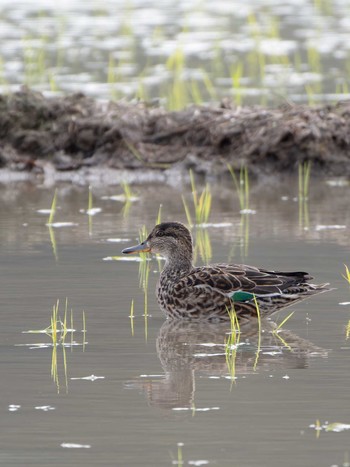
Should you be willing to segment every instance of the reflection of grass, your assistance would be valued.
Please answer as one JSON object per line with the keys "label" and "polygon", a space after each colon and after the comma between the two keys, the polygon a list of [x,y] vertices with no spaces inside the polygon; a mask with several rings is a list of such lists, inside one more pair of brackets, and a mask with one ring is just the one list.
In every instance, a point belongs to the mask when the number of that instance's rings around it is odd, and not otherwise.
{"label": "reflection of grass", "polygon": [[[196,187],[194,177],[192,170],[190,170],[190,174],[192,193],[195,223],[198,225],[199,224],[207,223],[210,215],[212,197],[209,185],[207,184],[201,194],[198,196],[197,188]],[[191,226],[193,226],[192,216],[188,205],[183,195],[182,197],[188,224]]]}
{"label": "reflection of grass", "polygon": [[134,300],[131,301],[130,312],[130,316],[129,314],[131,329],[131,333],[133,337],[134,335]]}
{"label": "reflection of grass", "polygon": [[272,331],[272,334],[278,338],[284,346],[290,350],[292,350],[290,346],[279,334],[279,332],[284,324],[291,318],[294,313],[294,311],[293,311]]}
{"label": "reflection of grass", "polygon": [[179,442],[178,444],[177,442],[177,463],[178,467],[179,467],[183,466],[184,462],[183,461],[182,446],[183,448],[184,444]]}
{"label": "reflection of grass", "polygon": [[301,228],[308,229],[309,225],[309,208],[308,204],[311,167],[311,163],[312,162],[308,161],[298,165],[298,195],[299,217],[299,225]]}
{"label": "reflection of grass", "polygon": [[50,214],[47,225],[52,225],[56,211],[57,201],[57,189],[55,189],[54,195],[51,206],[50,210]]}
{"label": "reflection of grass", "polygon": [[255,293],[254,295],[254,301],[256,309],[258,324],[258,345],[256,353],[256,356],[254,364],[254,371],[256,370],[260,352],[261,350],[261,318],[259,305],[256,298]]}
{"label": "reflection of grass", "polygon": [[231,378],[231,389],[232,387],[232,383],[235,382],[236,361],[237,353],[237,349],[239,345],[240,335],[240,327],[238,318],[233,306],[232,309],[227,311],[229,315],[230,321],[230,332],[225,340],[225,355],[227,367],[229,374]]}

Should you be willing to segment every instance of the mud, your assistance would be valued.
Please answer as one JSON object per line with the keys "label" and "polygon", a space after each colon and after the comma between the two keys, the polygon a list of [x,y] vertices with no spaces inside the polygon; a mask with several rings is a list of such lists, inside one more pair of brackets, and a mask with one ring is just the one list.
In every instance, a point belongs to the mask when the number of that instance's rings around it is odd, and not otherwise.
{"label": "mud", "polygon": [[39,177],[48,173],[78,172],[87,173],[89,168],[117,169],[122,171],[166,173],[171,168],[181,172],[192,168],[195,172],[207,175],[219,175],[227,171],[228,162],[237,170],[245,163],[256,177],[296,171],[299,162],[312,161],[312,174],[325,174],[329,176],[350,176],[350,101],[340,102],[336,104],[316,107],[287,104],[275,109],[257,107],[235,107],[228,99],[215,106],[193,106],[181,111],[169,112],[162,108],[141,102],[104,102],[95,100],[80,93],[61,97],[48,97],[23,87],[19,92],[0,96],[0,168],[8,174],[27,173]]}

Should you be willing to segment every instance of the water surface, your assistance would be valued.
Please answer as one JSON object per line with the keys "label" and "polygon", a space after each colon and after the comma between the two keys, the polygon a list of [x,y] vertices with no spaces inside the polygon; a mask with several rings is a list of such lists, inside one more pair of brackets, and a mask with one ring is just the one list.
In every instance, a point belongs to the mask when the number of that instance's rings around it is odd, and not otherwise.
{"label": "water surface", "polygon": [[[338,302],[350,302],[350,291],[341,275],[349,259],[349,186],[331,186],[324,180],[312,181],[308,204],[308,219],[300,218],[298,202],[293,199],[297,192],[297,181],[291,178],[282,184],[264,188],[251,184],[250,206],[257,213],[240,216],[237,196],[230,181],[212,189],[213,205],[209,228],[204,229],[211,239],[212,262],[235,261],[272,268],[309,271],[318,283],[328,282],[337,289],[294,306],[295,313],[283,327],[279,338],[272,334],[269,323],[264,324],[257,356],[258,336],[256,329],[243,329],[233,368],[229,371],[226,362],[224,342],[227,337],[227,327],[211,325],[171,325],[164,320],[155,299],[154,290],[159,272],[157,260],[150,261],[147,318],[144,314],[145,293],[139,286],[139,263],[103,259],[119,255],[122,248],[136,241],[142,224],[152,229],[161,200],[164,220],[186,220],[181,200],[182,192],[190,203],[191,196],[188,186],[179,187],[139,185],[132,188],[139,197],[125,214],[122,203],[104,198],[121,193],[120,187],[93,187],[93,205],[102,211],[89,219],[84,211],[88,206],[88,188],[58,185],[55,222],[71,222],[76,225],[50,229],[46,225],[47,215],[37,211],[50,208],[54,189],[24,185],[1,187],[1,343],[1,367],[2,432],[0,462],[5,466],[146,465],[151,466],[182,465],[198,465],[280,466],[282,461],[296,466],[315,465],[343,465],[348,455],[348,432],[318,431],[309,425],[339,422],[349,425],[348,394],[349,380],[348,363],[350,346],[345,334],[350,308]],[[75,333],[66,337],[66,387],[62,345],[57,346],[58,384],[51,377],[52,349],[50,336],[23,332],[48,328],[53,305],[61,299],[61,317],[68,297],[68,316],[72,307]],[[133,335],[129,314],[132,299],[134,303]],[[287,309],[275,317],[277,323],[290,313]],[[86,317],[86,336],[83,332],[83,309]],[[206,261],[197,253],[197,265]]]}

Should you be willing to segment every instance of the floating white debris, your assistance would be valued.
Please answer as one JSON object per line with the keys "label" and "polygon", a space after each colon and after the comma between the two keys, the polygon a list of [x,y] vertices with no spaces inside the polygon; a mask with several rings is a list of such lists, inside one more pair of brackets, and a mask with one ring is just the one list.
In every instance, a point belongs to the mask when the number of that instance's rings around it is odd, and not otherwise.
{"label": "floating white debris", "polygon": [[74,380],[80,380],[95,381],[99,379],[105,379],[105,377],[104,376],[100,376],[90,375],[91,376],[81,377],[72,377],[69,379]]}
{"label": "floating white debris", "polygon": [[86,449],[91,448],[91,445],[86,444],[68,443],[61,443],[61,445],[60,446],[64,448],[69,448],[82,449]]}
{"label": "floating white debris", "polygon": [[20,407],[21,409],[21,405],[11,404],[8,406],[8,410],[11,412],[14,412],[19,410]]}
{"label": "floating white debris", "polygon": [[248,209],[242,209],[241,211],[240,209],[240,214],[248,215],[252,215],[256,214],[256,210]]}
{"label": "floating white debris", "polygon": [[204,412],[215,410],[220,410],[220,407],[206,407],[202,408],[184,407],[176,407],[171,410],[175,411],[179,411]]}
{"label": "floating white debris", "polygon": [[[145,260],[140,257],[141,256],[111,256],[103,258],[103,261],[122,261],[141,262]],[[146,258],[147,261],[150,261],[150,258]]]}
{"label": "floating white debris", "polygon": [[220,377],[218,376],[209,376],[209,379],[220,379]]}
{"label": "floating white debris", "polygon": [[127,242],[131,241],[131,239],[125,238],[109,238],[105,241],[115,243]]}
{"label": "floating white debris", "polygon": [[346,225],[340,225],[334,224],[336,225],[317,225],[315,229],[316,231],[329,230],[337,230],[346,229]]}
{"label": "floating white debris", "polygon": [[[202,343],[198,344],[198,345],[206,347],[215,347],[219,345],[219,344],[213,343]],[[224,346],[224,344],[220,344],[222,346]]]}
{"label": "floating white debris", "polygon": [[75,226],[79,225],[79,224],[72,222],[56,222],[54,223],[47,223],[46,226],[56,228],[68,227]]}
{"label": "floating white debris", "polygon": [[51,345],[53,344],[43,343],[33,343],[29,344],[15,344],[15,347],[27,347],[30,349],[28,350],[39,349],[45,349],[53,346]]}
{"label": "floating white debris", "polygon": [[327,179],[326,184],[332,187],[342,187],[347,186],[349,185],[349,181],[345,179],[331,179],[333,180],[328,180]]}
{"label": "floating white debris", "polygon": [[206,228],[222,228],[229,227],[233,225],[232,223],[227,222],[225,223],[205,223],[197,224],[197,227]]}
{"label": "floating white debris", "polygon": [[207,460],[189,460],[188,463],[188,465],[200,466],[204,465],[208,465],[209,463],[209,461]]}
{"label": "floating white debris", "polygon": [[350,430],[350,424],[341,423],[337,422],[331,423],[325,422],[324,424],[320,424],[318,421],[316,424],[313,424],[309,425],[309,428],[313,428],[317,431],[321,431],[323,430],[327,432],[340,432],[348,430]]}
{"label": "floating white debris", "polygon": [[350,424],[348,424],[335,422],[330,424],[325,425],[325,431],[340,432],[348,430],[350,430]]}
{"label": "floating white debris", "polygon": [[350,302],[341,302],[338,304],[343,306],[344,305],[350,305]]}
{"label": "floating white debris", "polygon": [[291,378],[287,375],[283,376],[282,378],[287,380]]}
{"label": "floating white debris", "polygon": [[40,209],[36,211],[37,213],[45,215],[50,215],[52,211],[51,209]]}
{"label": "floating white debris", "polygon": [[163,375],[156,374],[152,374],[146,375],[148,374],[143,374],[139,376],[142,378],[162,378],[165,376]]}
{"label": "floating white debris", "polygon": [[288,201],[289,199],[289,197],[287,196],[282,196],[281,199],[283,201]]}
{"label": "floating white debris", "polygon": [[136,196],[132,196],[128,197],[122,194],[121,195],[105,196],[104,196],[100,199],[106,200],[110,200],[122,202],[134,202],[140,199]]}
{"label": "floating white debris", "polygon": [[55,407],[48,405],[46,406],[36,406],[35,409],[37,410],[41,410],[46,412],[49,411],[55,410]]}
{"label": "floating white debris", "polygon": [[96,214],[101,212],[102,210],[102,208],[97,207],[93,207],[95,208],[88,209],[86,212],[87,215],[92,216],[96,215]]}
{"label": "floating white debris", "polygon": [[[217,356],[221,356],[226,354],[224,353],[220,352],[222,353],[201,353],[193,354],[194,357],[199,358],[212,357]],[[232,348],[231,346],[230,348]]]}

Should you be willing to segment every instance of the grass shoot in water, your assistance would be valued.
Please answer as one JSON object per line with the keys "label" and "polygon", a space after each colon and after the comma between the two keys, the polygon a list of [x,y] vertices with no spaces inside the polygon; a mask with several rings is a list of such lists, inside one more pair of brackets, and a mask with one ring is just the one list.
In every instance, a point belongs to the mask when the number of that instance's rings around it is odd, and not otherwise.
{"label": "grass shoot in water", "polygon": [[249,242],[249,215],[255,212],[250,209],[250,189],[248,168],[242,165],[240,169],[239,176],[237,176],[232,166],[229,163],[227,166],[232,178],[236,191],[239,200],[240,212],[241,216],[240,223],[241,254],[242,257],[246,257],[248,254]]}
{"label": "grass shoot in water", "polygon": [[193,205],[194,211],[194,216],[195,222],[193,222],[191,212],[189,207],[185,200],[184,196],[182,196],[185,212],[188,224],[193,227],[194,223],[197,225],[204,224],[208,222],[209,217],[211,209],[212,195],[211,196],[210,186],[207,184],[200,195],[198,195],[197,188],[195,184],[194,176],[192,170],[189,171],[191,183]]}
{"label": "grass shoot in water", "polygon": [[[62,319],[59,313],[59,299],[53,306],[50,318],[50,325],[46,328],[42,330],[30,330],[26,333],[44,334],[43,333],[50,337],[52,350],[51,367],[51,376],[56,385],[58,394],[60,391],[60,381],[58,367],[58,349],[62,349],[62,360],[65,382],[66,392],[68,392],[68,372],[66,350],[67,347],[73,348],[78,343],[73,339],[73,335],[76,331],[73,327],[73,309],[70,310],[70,328],[68,328],[68,299],[66,298],[63,317]],[[86,329],[85,312],[83,312],[83,341],[82,345],[84,350],[86,342]],[[72,335],[69,344],[66,338],[69,333]]]}
{"label": "grass shoot in water", "polygon": [[308,204],[309,196],[310,176],[311,172],[311,161],[307,161],[303,163],[299,163],[298,168],[298,195],[299,217],[299,224],[300,228],[307,229],[309,228],[309,208]]}

